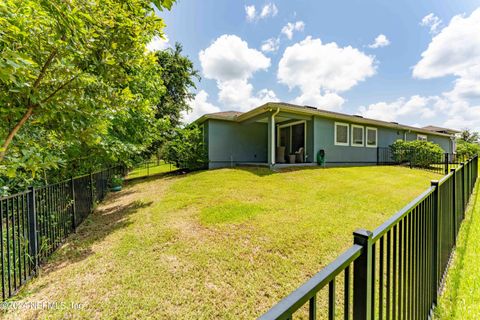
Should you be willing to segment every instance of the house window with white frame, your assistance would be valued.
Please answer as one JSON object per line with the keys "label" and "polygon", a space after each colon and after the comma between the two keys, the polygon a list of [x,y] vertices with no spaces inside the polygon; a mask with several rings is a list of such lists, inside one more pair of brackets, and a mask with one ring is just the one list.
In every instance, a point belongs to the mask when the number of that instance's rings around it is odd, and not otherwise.
{"label": "house window with white frame", "polygon": [[334,137],[334,141],[335,145],[344,146],[348,146],[349,144],[349,125],[345,123],[340,123],[336,122],[335,125]]}
{"label": "house window with white frame", "polygon": [[377,145],[378,133],[376,128],[368,127],[366,129],[366,146],[369,147],[373,147],[371,148],[377,147]]}
{"label": "house window with white frame", "polygon": [[352,127],[351,133],[352,135],[352,140],[351,144],[352,146],[363,147],[364,145],[364,128],[363,126],[355,125],[350,126]]}
{"label": "house window with white frame", "polygon": [[417,140],[422,141],[427,141],[427,137],[426,135],[418,134],[417,135]]}

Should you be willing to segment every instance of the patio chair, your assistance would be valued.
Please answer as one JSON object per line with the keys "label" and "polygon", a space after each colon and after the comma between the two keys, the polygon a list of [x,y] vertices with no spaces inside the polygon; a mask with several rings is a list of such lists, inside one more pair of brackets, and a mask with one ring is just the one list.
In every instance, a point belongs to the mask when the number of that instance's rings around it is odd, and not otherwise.
{"label": "patio chair", "polygon": [[304,148],[302,147],[300,147],[298,151],[295,152],[296,158],[296,162],[303,163],[304,161]]}
{"label": "patio chair", "polygon": [[285,146],[278,146],[276,149],[276,162],[279,163],[284,163],[286,162],[285,157]]}

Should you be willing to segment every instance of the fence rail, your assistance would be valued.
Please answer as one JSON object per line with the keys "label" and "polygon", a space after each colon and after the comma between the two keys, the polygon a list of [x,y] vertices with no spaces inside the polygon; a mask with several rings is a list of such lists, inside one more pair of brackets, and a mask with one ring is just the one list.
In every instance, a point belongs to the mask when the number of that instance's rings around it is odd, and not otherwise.
{"label": "fence rail", "polygon": [[403,165],[408,166],[411,168],[418,168],[441,174],[448,174],[449,170],[453,168],[457,168],[462,162],[466,162],[468,158],[453,153],[433,154],[419,154],[413,149],[409,148],[393,149],[389,147],[377,147],[377,165]]}
{"label": "fence rail", "polygon": [[34,276],[38,267],[51,255],[88,215],[93,209],[96,202],[103,200],[108,189],[108,182],[113,175],[121,175],[125,173],[123,167],[114,167],[54,184],[35,188],[30,188],[26,191],[0,198],[0,249],[2,300],[7,299],[15,294],[21,286]]}
{"label": "fence rail", "polygon": [[[451,168],[449,173],[439,181],[432,181],[430,188],[372,232],[365,230],[354,231],[354,245],[296,290],[259,318],[263,320],[280,319],[292,319],[293,315],[308,302],[309,319],[316,319],[319,313],[327,314],[329,319],[335,319],[338,308],[335,301],[343,301],[343,319],[426,319],[431,316],[439,295],[462,221],[478,175],[478,156],[461,164],[457,168]],[[324,310],[317,310],[317,295],[328,285],[328,307]],[[343,296],[338,297],[335,290],[335,278],[344,271],[344,285]],[[353,284],[350,280],[350,270],[353,264]]]}

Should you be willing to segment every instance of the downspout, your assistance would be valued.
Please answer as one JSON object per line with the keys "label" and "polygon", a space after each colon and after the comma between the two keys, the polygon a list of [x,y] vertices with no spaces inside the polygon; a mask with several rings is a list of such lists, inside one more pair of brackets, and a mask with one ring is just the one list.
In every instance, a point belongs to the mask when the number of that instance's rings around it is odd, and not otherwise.
{"label": "downspout", "polygon": [[280,112],[280,108],[278,106],[277,109],[272,115],[272,119],[271,124],[272,122],[271,129],[271,140],[272,138],[271,144],[272,146],[270,151],[271,153],[272,164],[273,166],[276,162],[275,151],[276,146],[275,141],[275,116]]}

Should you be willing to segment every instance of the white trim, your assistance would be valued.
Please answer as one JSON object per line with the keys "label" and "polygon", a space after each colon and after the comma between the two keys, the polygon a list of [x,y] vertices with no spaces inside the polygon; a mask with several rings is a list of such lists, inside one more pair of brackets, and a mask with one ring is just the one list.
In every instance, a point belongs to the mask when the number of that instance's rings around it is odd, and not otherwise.
{"label": "white trim", "polygon": [[421,134],[417,134],[417,140],[424,141],[428,141],[428,139],[427,135]]}
{"label": "white trim", "polygon": [[[334,145],[341,146],[349,146],[349,145],[350,138],[349,140],[350,133],[349,135],[350,130],[349,125],[348,123],[336,122],[334,124]],[[345,143],[341,142],[337,142],[337,126],[342,126],[347,127],[347,142]]]}
{"label": "white trim", "polygon": [[[376,148],[378,145],[378,129],[373,127],[366,127],[365,132],[365,146],[371,148]],[[370,130],[374,130],[375,132],[375,145],[369,145],[368,142],[368,131]]]}
{"label": "white trim", "polygon": [[[364,126],[356,125],[357,124],[352,124],[351,127],[351,133],[352,137],[351,142],[351,146],[356,147],[364,147],[365,143],[365,130]],[[354,141],[354,137],[353,132],[355,128],[363,130],[361,135],[362,139],[362,143],[360,144],[356,144]]]}

